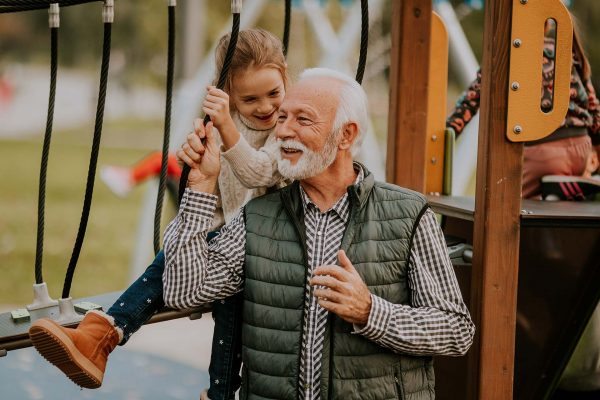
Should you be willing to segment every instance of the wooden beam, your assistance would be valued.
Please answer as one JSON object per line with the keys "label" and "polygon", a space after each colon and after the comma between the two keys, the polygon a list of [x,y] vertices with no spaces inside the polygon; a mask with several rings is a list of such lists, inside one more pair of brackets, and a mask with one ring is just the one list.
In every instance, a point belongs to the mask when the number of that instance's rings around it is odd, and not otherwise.
{"label": "wooden beam", "polygon": [[522,144],[508,142],[506,137],[509,79],[509,57],[511,30],[512,0],[490,0],[485,3],[484,22],[484,47],[482,67],[482,82],[475,208],[473,273],[472,280],[472,314],[478,329],[475,343],[471,351],[473,358],[471,367],[479,372],[469,386],[473,392],[469,398],[486,399],[513,399],[514,354],[519,253],[519,244],[522,160]]}
{"label": "wooden beam", "polygon": [[388,128],[387,165],[386,169],[387,181],[421,192],[425,191],[427,110],[428,100],[428,79],[432,5],[430,0],[394,0],[392,4],[392,39],[390,81],[389,123]]}

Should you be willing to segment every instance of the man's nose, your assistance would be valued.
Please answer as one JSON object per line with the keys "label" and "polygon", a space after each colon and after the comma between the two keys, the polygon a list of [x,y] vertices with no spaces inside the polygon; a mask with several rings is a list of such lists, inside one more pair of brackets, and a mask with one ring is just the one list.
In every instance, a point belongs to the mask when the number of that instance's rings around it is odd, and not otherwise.
{"label": "man's nose", "polygon": [[276,138],[283,140],[288,139],[295,137],[295,133],[291,126],[289,117],[284,120],[280,120],[276,126],[275,131]]}

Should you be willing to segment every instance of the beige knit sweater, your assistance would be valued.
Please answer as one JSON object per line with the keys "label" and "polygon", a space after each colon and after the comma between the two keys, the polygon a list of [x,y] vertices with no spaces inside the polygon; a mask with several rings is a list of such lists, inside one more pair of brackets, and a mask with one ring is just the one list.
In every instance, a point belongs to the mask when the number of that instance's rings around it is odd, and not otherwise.
{"label": "beige knit sweater", "polygon": [[274,129],[264,130],[256,130],[243,123],[237,113],[233,113],[232,117],[241,136],[239,140],[233,147],[226,151],[223,148],[221,138],[217,135],[218,141],[221,146],[221,169],[218,181],[218,202],[212,229],[217,229],[232,219],[242,207],[250,200],[265,193],[268,187],[281,185],[283,180],[277,169],[277,160],[276,156],[277,144],[273,133]]}

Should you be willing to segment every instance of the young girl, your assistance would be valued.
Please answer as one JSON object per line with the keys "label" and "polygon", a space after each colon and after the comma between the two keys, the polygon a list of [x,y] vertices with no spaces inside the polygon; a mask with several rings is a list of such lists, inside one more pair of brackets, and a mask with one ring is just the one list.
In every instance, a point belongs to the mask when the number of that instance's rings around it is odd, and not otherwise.
{"label": "young girl", "polygon": [[[283,99],[288,79],[281,41],[269,33],[259,29],[240,31],[224,92],[210,85],[202,108],[219,132],[222,144],[221,169],[218,184],[220,201],[212,230],[216,231],[227,221],[249,200],[266,192],[269,187],[282,182],[277,170],[275,154],[270,147],[276,141],[272,134],[277,118],[277,111]],[[161,251],[141,277],[128,288],[106,313],[90,311],[76,329],[63,328],[50,319],[42,319],[34,322],[29,331],[32,342],[41,355],[60,369],[75,383],[85,388],[96,388],[101,386],[108,355],[119,344],[123,345],[163,304],[162,276],[164,269],[164,255]],[[211,361],[209,369],[210,381],[208,396],[212,400],[232,398],[240,383],[241,321],[240,294],[213,304],[213,316],[215,320]],[[229,39],[227,34],[220,41],[216,50],[217,77],[222,67]],[[195,120],[195,127],[198,131],[201,120]]]}

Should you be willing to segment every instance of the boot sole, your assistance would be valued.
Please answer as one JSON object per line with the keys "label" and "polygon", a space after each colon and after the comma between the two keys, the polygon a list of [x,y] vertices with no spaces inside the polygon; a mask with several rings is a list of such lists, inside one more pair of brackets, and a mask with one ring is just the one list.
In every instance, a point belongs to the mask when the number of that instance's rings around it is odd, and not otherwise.
{"label": "boot sole", "polygon": [[76,384],[82,387],[92,389],[99,388],[102,383],[104,373],[101,371],[77,349],[72,341],[66,334],[61,331],[60,326],[52,321],[46,320],[39,320],[34,322],[29,330],[29,334],[33,344],[41,356],[61,370],[66,376]]}

